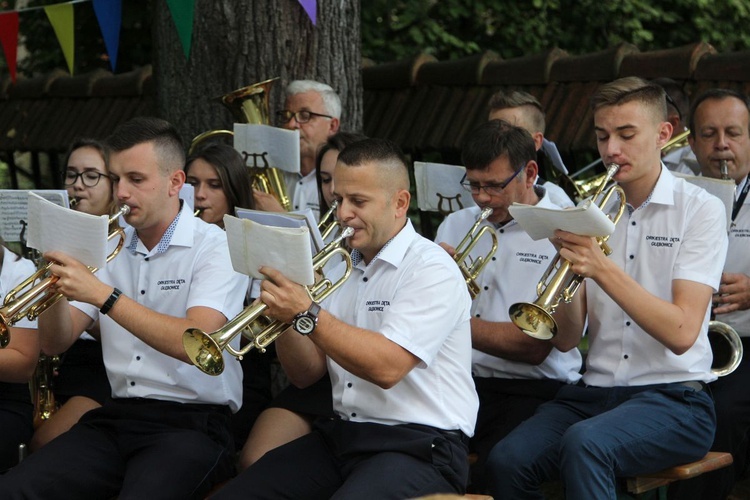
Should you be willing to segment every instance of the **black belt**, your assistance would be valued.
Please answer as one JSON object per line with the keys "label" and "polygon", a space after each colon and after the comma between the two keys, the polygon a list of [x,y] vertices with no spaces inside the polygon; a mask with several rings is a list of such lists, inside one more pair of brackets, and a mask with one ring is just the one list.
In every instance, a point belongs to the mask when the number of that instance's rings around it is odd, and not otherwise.
{"label": "black belt", "polygon": [[469,437],[464,433],[460,430],[451,430],[437,429],[440,433],[452,438],[457,439],[464,444],[468,445],[469,441]]}

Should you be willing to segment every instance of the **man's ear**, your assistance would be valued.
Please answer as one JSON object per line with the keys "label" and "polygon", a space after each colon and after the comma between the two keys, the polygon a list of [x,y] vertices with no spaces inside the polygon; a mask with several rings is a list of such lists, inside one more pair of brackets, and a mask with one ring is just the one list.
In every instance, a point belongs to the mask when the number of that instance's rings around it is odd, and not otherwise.
{"label": "man's ear", "polygon": [[170,184],[169,195],[172,196],[177,196],[185,182],[186,176],[184,170],[178,169],[170,174],[169,179]]}

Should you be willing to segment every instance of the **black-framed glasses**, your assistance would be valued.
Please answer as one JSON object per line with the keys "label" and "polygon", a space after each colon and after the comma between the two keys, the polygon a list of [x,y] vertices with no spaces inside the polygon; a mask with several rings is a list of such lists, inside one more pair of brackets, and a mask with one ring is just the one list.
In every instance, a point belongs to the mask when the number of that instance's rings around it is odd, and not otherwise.
{"label": "black-framed glasses", "polygon": [[473,195],[478,195],[482,189],[490,196],[498,196],[502,194],[502,192],[525,167],[519,167],[514,173],[514,174],[504,181],[500,183],[482,185],[478,183],[466,180],[466,175],[465,173],[460,183],[462,187]]}
{"label": "black-framed glasses", "polygon": [[278,120],[282,123],[287,123],[293,118],[300,124],[308,123],[313,117],[321,117],[330,119],[334,118],[332,116],[313,112],[311,111],[305,110],[294,112],[287,110],[281,110],[276,113]]}
{"label": "black-framed glasses", "polygon": [[81,178],[82,182],[85,187],[95,187],[99,182],[102,177],[109,178],[109,175],[92,170],[87,170],[79,173],[74,170],[66,170],[64,177],[64,186],[70,186],[74,185],[79,177]]}

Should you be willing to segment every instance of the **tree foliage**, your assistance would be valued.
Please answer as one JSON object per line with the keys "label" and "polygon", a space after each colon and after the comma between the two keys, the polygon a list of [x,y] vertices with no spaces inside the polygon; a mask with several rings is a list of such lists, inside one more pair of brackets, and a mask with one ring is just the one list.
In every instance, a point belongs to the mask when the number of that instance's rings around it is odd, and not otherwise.
{"label": "tree foliage", "polygon": [[623,42],[630,42],[643,51],[671,48],[700,41],[709,42],[720,52],[750,49],[750,33],[746,28],[750,20],[750,3],[745,0],[673,0],[669,2],[654,2],[646,0],[403,0],[371,0],[362,4],[363,56],[379,62],[402,59],[421,51],[446,60],[492,49],[506,59],[539,52],[552,47],[559,47],[573,54],[595,52]]}

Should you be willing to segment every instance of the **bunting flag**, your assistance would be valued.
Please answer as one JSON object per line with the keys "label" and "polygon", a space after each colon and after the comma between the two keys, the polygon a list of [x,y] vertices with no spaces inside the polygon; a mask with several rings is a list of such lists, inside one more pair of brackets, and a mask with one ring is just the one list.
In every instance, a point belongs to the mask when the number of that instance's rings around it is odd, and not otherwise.
{"label": "bunting flag", "polygon": [[12,82],[16,83],[17,52],[19,24],[19,17],[18,12],[9,12],[0,14],[0,45],[2,45]]}
{"label": "bunting flag", "polygon": [[57,4],[44,7],[45,12],[54,30],[66,61],[71,75],[74,73],[74,12],[72,3],[67,3],[63,4]]}
{"label": "bunting flag", "polygon": [[93,6],[102,34],[109,59],[111,70],[115,73],[119,48],[119,40],[122,21],[122,15],[121,0],[93,0]]}
{"label": "bunting flag", "polygon": [[313,25],[316,26],[317,8],[317,0],[298,0],[310,19]]}
{"label": "bunting flag", "polygon": [[189,59],[193,27],[194,9],[194,0],[166,0],[176,26],[186,59]]}

